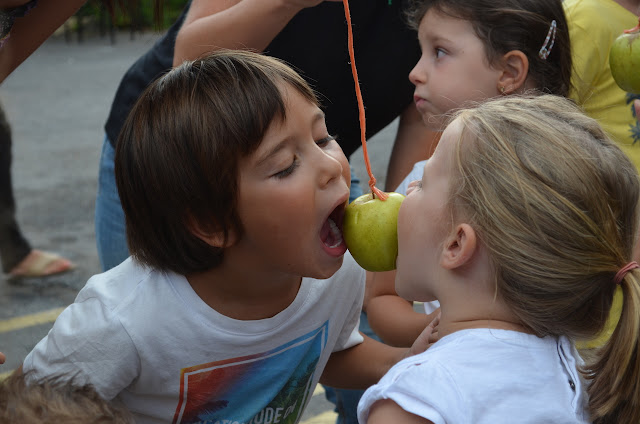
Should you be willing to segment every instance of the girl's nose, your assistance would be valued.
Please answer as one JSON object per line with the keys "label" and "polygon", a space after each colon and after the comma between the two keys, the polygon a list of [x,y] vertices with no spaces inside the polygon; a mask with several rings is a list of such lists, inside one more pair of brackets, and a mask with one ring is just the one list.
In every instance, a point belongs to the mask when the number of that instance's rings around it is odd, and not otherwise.
{"label": "girl's nose", "polygon": [[424,68],[422,64],[423,59],[421,58],[416,64],[409,74],[409,81],[415,85],[418,85],[426,82],[426,73]]}

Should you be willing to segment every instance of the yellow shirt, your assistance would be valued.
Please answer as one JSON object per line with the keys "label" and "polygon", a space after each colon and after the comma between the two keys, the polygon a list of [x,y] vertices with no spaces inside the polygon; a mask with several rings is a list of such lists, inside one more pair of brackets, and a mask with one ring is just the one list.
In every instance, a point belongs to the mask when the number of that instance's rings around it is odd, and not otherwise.
{"label": "yellow shirt", "polygon": [[635,27],[638,23],[638,17],[612,0],[565,0],[563,3],[569,26],[573,65],[572,80],[573,88],[568,96],[580,104],[588,115],[596,119],[632,160],[638,169],[640,169],[640,126],[633,112],[633,100],[640,96],[627,93],[618,87],[611,74],[609,63],[609,50],[613,42],[624,30]]}

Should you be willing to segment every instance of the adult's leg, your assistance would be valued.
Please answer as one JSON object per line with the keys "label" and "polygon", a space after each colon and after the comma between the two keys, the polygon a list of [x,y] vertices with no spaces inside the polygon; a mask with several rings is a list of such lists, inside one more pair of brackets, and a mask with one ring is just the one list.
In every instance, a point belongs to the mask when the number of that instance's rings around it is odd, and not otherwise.
{"label": "adult's leg", "polygon": [[358,197],[362,195],[363,191],[360,185],[360,181],[358,177],[355,172],[355,170],[352,165],[351,167],[350,165],[351,171],[351,182],[349,199],[349,203],[350,203]]}
{"label": "adult's leg", "polygon": [[128,257],[129,253],[126,240],[125,219],[116,186],[114,166],[115,150],[106,135],[105,137],[100,160],[98,184],[95,212],[95,226],[98,255],[103,271],[108,270],[118,265]]}
{"label": "adult's leg", "polygon": [[3,109],[0,105],[0,256],[3,270],[6,274],[22,261],[31,251],[31,247],[28,242],[23,236],[15,219],[15,202],[12,189],[11,170],[11,129]]}

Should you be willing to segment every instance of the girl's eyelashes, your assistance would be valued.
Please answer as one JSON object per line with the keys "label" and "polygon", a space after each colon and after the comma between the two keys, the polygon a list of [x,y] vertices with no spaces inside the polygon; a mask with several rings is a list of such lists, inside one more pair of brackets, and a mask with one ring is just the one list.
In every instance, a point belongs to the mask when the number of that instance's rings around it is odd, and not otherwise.
{"label": "girl's eyelashes", "polygon": [[292,174],[299,164],[299,161],[296,155],[294,158],[290,166],[289,166],[285,169],[274,174],[273,177],[280,179],[284,178]]}
{"label": "girl's eyelashes", "polygon": [[407,187],[407,192],[406,194],[408,195],[417,190],[420,190],[422,187],[422,181],[420,180],[415,180],[411,182],[410,182],[408,186]]}

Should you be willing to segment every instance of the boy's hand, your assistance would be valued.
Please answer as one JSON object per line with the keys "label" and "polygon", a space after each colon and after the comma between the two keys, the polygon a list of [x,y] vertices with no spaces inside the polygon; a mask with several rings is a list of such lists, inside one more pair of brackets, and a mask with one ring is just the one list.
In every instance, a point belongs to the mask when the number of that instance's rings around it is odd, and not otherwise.
{"label": "boy's hand", "polygon": [[1,351],[0,354],[0,364],[3,364],[5,362],[6,358],[6,357]]}
{"label": "boy's hand", "polygon": [[412,346],[407,352],[406,357],[412,356],[423,352],[433,344],[439,339],[437,327],[439,323],[441,314],[439,313],[429,324],[417,338],[414,342]]}

